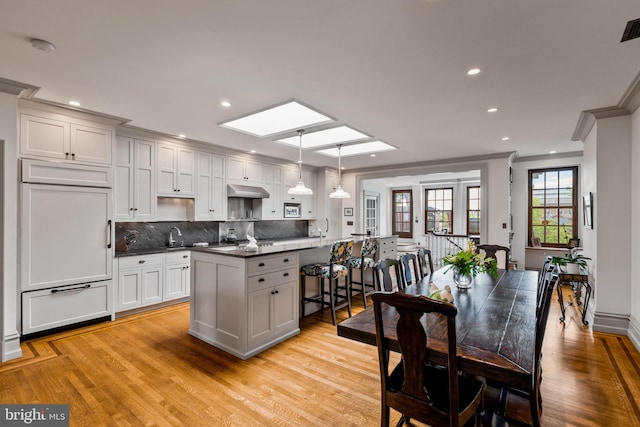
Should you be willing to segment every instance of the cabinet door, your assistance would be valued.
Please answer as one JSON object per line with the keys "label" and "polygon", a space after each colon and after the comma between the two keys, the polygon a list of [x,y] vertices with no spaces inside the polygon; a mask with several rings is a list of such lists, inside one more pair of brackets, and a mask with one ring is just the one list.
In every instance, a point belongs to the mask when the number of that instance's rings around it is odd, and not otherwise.
{"label": "cabinet door", "polygon": [[166,266],[165,271],[164,294],[164,299],[165,301],[183,297],[190,295],[187,283],[188,272],[189,266],[184,264],[172,264]]}
{"label": "cabinet door", "polygon": [[273,334],[272,312],[273,308],[272,300],[274,291],[273,287],[248,293],[248,344],[250,345],[261,340],[266,339]]}
{"label": "cabinet door", "polygon": [[307,219],[311,219],[316,218],[316,204],[315,202],[317,194],[316,185],[315,173],[310,171],[303,170],[302,175],[305,185],[313,190],[313,194],[311,195],[300,196],[301,198],[301,217]]}
{"label": "cabinet door", "polygon": [[236,158],[232,157],[227,157],[227,179],[230,181],[241,182],[245,181],[245,177],[246,177],[244,169],[244,165],[245,163],[243,159]]}
{"label": "cabinet door", "polygon": [[175,146],[164,144],[159,144],[157,150],[158,150],[157,157],[157,194],[175,195],[177,191],[176,185],[177,161],[177,151]]}
{"label": "cabinet door", "polygon": [[256,161],[250,160],[245,160],[245,174],[246,180],[252,183],[263,183],[262,176],[262,163]]}
{"label": "cabinet door", "polygon": [[195,151],[191,149],[178,146],[177,151],[178,156],[177,161],[176,187],[180,195],[195,195],[195,168],[196,162],[195,155]]}
{"label": "cabinet door", "polygon": [[141,306],[142,296],[142,270],[138,269],[133,270],[124,270],[119,272],[118,277],[118,283],[117,296],[116,311],[121,311],[136,308]]}
{"label": "cabinet door", "polygon": [[155,143],[151,141],[139,140],[135,140],[135,166],[134,187],[133,191],[134,199],[134,219],[141,221],[152,221],[156,219],[156,208],[157,204],[154,175],[155,171]]}
{"label": "cabinet door", "polygon": [[273,324],[274,333],[276,334],[292,330],[298,327],[298,310],[299,302],[297,296],[298,295],[297,288],[298,290],[297,282],[293,281],[279,286],[275,288],[273,313],[274,317],[274,326]]}
{"label": "cabinet door", "polygon": [[142,292],[141,301],[141,305],[147,305],[163,302],[163,282],[162,267],[158,266],[158,267],[147,268],[143,270],[141,278],[142,282],[141,286]]}
{"label": "cabinet door", "polygon": [[270,193],[272,202],[273,209],[272,216],[273,219],[282,219],[284,216],[283,193],[283,172],[282,167],[278,166],[274,166],[274,172],[273,187]]}
{"label": "cabinet door", "polygon": [[108,246],[112,240],[112,231],[109,223],[111,219],[112,201],[111,189],[32,184],[22,184],[22,282],[24,291],[80,283],[111,279],[112,275],[112,249]]}
{"label": "cabinet door", "polygon": [[88,126],[76,124],[71,124],[70,146],[71,158],[73,160],[84,162],[106,164],[112,164],[113,131],[109,129]]}
{"label": "cabinet door", "polygon": [[212,168],[213,162],[211,153],[203,152],[197,152],[197,179],[195,205],[195,216],[196,220],[209,220],[212,216],[212,200],[211,200],[213,192],[212,187]]}
{"label": "cabinet door", "polygon": [[226,220],[227,216],[226,177],[226,170],[225,166],[226,160],[224,156],[217,155],[213,154],[213,168],[212,172],[213,176],[212,180],[211,207],[211,219],[216,220]]}
{"label": "cabinet door", "polygon": [[58,159],[64,159],[68,157],[64,154],[69,154],[70,138],[70,127],[69,123],[47,118],[34,116],[26,114],[21,114],[20,119],[20,150],[21,154]]}
{"label": "cabinet door", "polygon": [[133,220],[134,216],[134,144],[133,138],[118,137],[116,144],[115,188],[115,202],[114,215],[116,220]]}

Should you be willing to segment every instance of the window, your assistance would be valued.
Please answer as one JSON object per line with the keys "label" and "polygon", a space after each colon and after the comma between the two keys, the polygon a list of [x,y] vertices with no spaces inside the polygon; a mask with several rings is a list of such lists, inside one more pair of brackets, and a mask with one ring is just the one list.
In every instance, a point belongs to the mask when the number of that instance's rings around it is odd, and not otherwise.
{"label": "window", "polygon": [[480,186],[467,187],[467,235],[480,235]]}
{"label": "window", "polygon": [[453,234],[453,188],[441,188],[439,189],[426,189],[426,203],[425,218],[426,232],[433,231]]}
{"label": "window", "polygon": [[542,246],[561,247],[567,247],[569,240],[577,238],[577,167],[568,167],[564,168],[529,170],[529,237],[530,243],[534,238],[539,238]]}
{"label": "window", "polygon": [[378,235],[378,217],[379,195],[368,192],[365,192],[365,209],[364,228],[364,232],[368,234],[374,235]]}
{"label": "window", "polygon": [[412,203],[412,190],[393,190],[392,193],[393,202],[392,207],[392,224],[393,234],[403,238],[412,238],[412,223],[411,219],[413,210]]}

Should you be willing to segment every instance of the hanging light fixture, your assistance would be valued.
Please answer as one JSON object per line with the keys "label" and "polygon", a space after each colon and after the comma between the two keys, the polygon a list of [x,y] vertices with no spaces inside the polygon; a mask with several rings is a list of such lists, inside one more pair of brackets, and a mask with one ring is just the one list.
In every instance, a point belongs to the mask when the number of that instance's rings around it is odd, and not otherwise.
{"label": "hanging light fixture", "polygon": [[337,198],[341,199],[346,198],[350,198],[350,194],[343,190],[342,186],[341,177],[341,150],[342,144],[338,144],[338,159],[339,163],[338,168],[338,185],[336,189],[328,196],[331,198]]}
{"label": "hanging light fixture", "polygon": [[295,187],[293,187],[288,190],[288,194],[293,195],[313,195],[313,190],[305,186],[303,182],[301,173],[302,167],[302,136],[305,130],[301,129],[297,131],[299,135],[299,162],[298,160],[299,168],[299,179]]}

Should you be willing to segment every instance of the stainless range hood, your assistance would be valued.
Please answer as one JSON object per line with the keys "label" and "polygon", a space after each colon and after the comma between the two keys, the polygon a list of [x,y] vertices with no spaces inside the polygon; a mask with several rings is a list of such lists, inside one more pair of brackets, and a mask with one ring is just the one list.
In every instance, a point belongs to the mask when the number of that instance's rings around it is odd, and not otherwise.
{"label": "stainless range hood", "polygon": [[251,186],[232,184],[227,184],[227,198],[241,198],[258,199],[269,198],[270,194],[264,188],[255,186]]}

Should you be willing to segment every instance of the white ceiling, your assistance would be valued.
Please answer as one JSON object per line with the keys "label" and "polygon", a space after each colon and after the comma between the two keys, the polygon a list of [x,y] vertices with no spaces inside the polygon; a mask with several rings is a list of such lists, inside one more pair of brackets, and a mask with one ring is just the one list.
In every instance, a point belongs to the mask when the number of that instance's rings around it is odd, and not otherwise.
{"label": "white ceiling", "polygon": [[[343,164],[348,169],[515,151],[521,156],[582,150],[582,143],[570,141],[581,110],[615,106],[640,69],[640,39],[619,43],[626,21],[640,17],[640,0],[394,0],[199,0],[50,0],[0,0],[0,77],[41,87],[35,97],[59,103],[78,100],[84,108],[129,119],[131,125],[220,145],[296,161],[297,149],[219,127],[217,123],[290,99],[295,98],[363,132],[400,148],[393,152],[345,158]],[[317,166],[336,166],[334,159],[305,150],[304,162]],[[49,55],[30,47],[30,38],[46,39],[57,46]],[[484,72],[469,78],[465,70],[477,66]],[[501,108],[495,115],[485,112],[492,105]],[[219,105],[222,99],[232,102],[228,109]]]}

